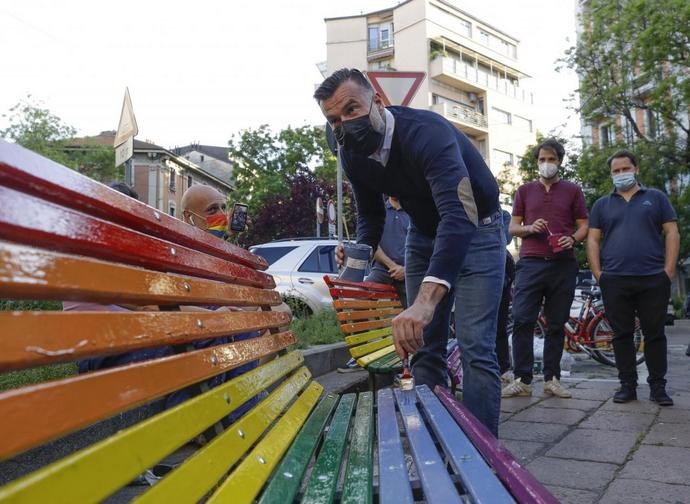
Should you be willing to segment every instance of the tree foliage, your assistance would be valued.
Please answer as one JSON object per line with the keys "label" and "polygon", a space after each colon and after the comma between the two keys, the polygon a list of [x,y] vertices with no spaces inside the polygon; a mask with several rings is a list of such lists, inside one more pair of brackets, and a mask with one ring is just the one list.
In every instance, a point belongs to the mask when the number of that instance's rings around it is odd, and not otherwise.
{"label": "tree foliage", "polygon": [[0,132],[1,137],[11,140],[24,147],[63,165],[67,166],[85,175],[102,182],[121,179],[120,171],[115,166],[115,158],[114,149],[110,147],[88,142],[78,148],[70,146],[76,134],[76,129],[65,122],[49,110],[33,100],[30,95],[10,109],[8,114],[2,114],[9,119],[9,126]]}
{"label": "tree foliage", "polygon": [[687,0],[590,0],[585,6],[582,16],[583,30],[576,45],[568,50],[562,62],[577,72],[580,78],[580,112],[585,122],[594,125],[604,124],[613,129],[616,140],[598,145],[585,145],[577,163],[576,174],[584,189],[589,204],[610,190],[611,186],[606,159],[612,152],[623,147],[635,151],[641,171],[641,183],[667,191],[678,214],[682,240],[681,257],[687,257],[690,252],[690,207],[690,125],[688,119],[690,99],[690,4]]}

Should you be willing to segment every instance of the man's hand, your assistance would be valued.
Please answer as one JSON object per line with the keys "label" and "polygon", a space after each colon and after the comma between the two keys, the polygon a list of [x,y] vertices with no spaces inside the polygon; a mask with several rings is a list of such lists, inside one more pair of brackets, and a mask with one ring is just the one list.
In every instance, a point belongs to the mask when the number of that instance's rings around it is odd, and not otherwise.
{"label": "man's hand", "polygon": [[530,230],[532,234],[534,234],[543,233],[547,231],[547,223],[548,223],[545,219],[539,218],[538,217],[530,226]]}
{"label": "man's hand", "polygon": [[433,317],[436,306],[432,303],[418,301],[394,318],[392,322],[392,328],[393,340],[397,354],[402,358],[417,351],[424,344],[423,335],[423,330],[431,321]]}
{"label": "man's hand", "polygon": [[397,264],[394,264],[393,266],[389,268],[388,272],[391,277],[392,278],[397,281],[404,281],[405,279],[405,267]]}
{"label": "man's hand", "polygon": [[336,246],[335,251],[335,257],[338,267],[342,267],[344,265],[345,259],[344,247],[341,242]]}
{"label": "man's hand", "polygon": [[671,280],[672,282],[674,275],[675,277],[675,269],[671,270],[670,270],[667,268],[664,269],[664,270],[670,281]]}
{"label": "man's hand", "polygon": [[594,276],[597,283],[599,283],[601,275],[602,275],[602,271],[592,271],[593,276]]}
{"label": "man's hand", "polygon": [[571,236],[561,236],[559,239],[558,243],[561,248],[566,249],[570,249],[574,247],[575,243],[575,239]]}

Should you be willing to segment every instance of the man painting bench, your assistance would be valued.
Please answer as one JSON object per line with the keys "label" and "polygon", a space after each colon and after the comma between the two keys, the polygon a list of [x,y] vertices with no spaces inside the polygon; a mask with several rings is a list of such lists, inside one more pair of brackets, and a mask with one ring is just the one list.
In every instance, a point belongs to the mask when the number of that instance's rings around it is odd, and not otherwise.
{"label": "man painting bench", "polygon": [[[86,502],[130,500],[126,484],[183,446],[190,448],[180,464],[137,498],[147,502],[349,502],[406,503],[421,499],[430,502],[557,502],[464,408],[443,391],[423,386],[409,392],[387,389],[373,393],[329,395],[311,377],[299,351],[285,352],[296,341],[293,332],[277,330],[288,322],[289,315],[269,310],[281,302],[271,277],[263,272],[267,264],[257,257],[15,145],[0,143],[0,299],[59,299],[107,304],[157,305],[166,308],[155,312],[0,312],[0,370],[12,370],[168,345],[182,345],[223,335],[270,330],[257,338],[223,344],[2,392],[0,396],[0,465],[0,502]],[[269,355],[276,358],[185,402],[89,444],[60,455],[44,467],[35,467],[9,481],[6,470],[20,454],[31,454],[35,450],[52,451],[54,441],[103,420]],[[190,447],[189,442],[264,390],[268,395],[203,447]],[[175,306],[257,306],[260,311],[204,312],[177,311]],[[409,453],[417,474],[411,481],[405,450]]]}

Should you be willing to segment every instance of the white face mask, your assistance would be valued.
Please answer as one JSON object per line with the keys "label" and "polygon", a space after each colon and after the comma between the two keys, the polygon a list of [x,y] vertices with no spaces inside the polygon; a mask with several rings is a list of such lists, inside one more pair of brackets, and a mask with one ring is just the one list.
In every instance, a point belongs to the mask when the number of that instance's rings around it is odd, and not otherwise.
{"label": "white face mask", "polygon": [[546,179],[551,179],[557,174],[558,170],[558,165],[550,163],[540,163],[538,166],[540,176]]}

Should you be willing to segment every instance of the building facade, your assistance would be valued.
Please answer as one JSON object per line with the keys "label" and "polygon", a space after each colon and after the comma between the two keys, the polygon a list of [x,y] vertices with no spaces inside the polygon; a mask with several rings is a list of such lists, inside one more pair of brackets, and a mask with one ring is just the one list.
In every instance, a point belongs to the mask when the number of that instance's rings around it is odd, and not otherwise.
{"label": "building facade", "polygon": [[340,68],[349,67],[372,71],[424,71],[427,76],[411,103],[411,107],[432,110],[442,115],[469,137],[481,153],[495,175],[507,169],[513,178],[517,178],[517,163],[527,146],[536,142],[536,131],[533,122],[533,94],[523,87],[522,81],[529,76],[522,70],[518,60],[519,40],[442,0],[407,0],[392,8],[363,15],[326,19],[327,35],[327,58],[325,74],[329,75]]}

